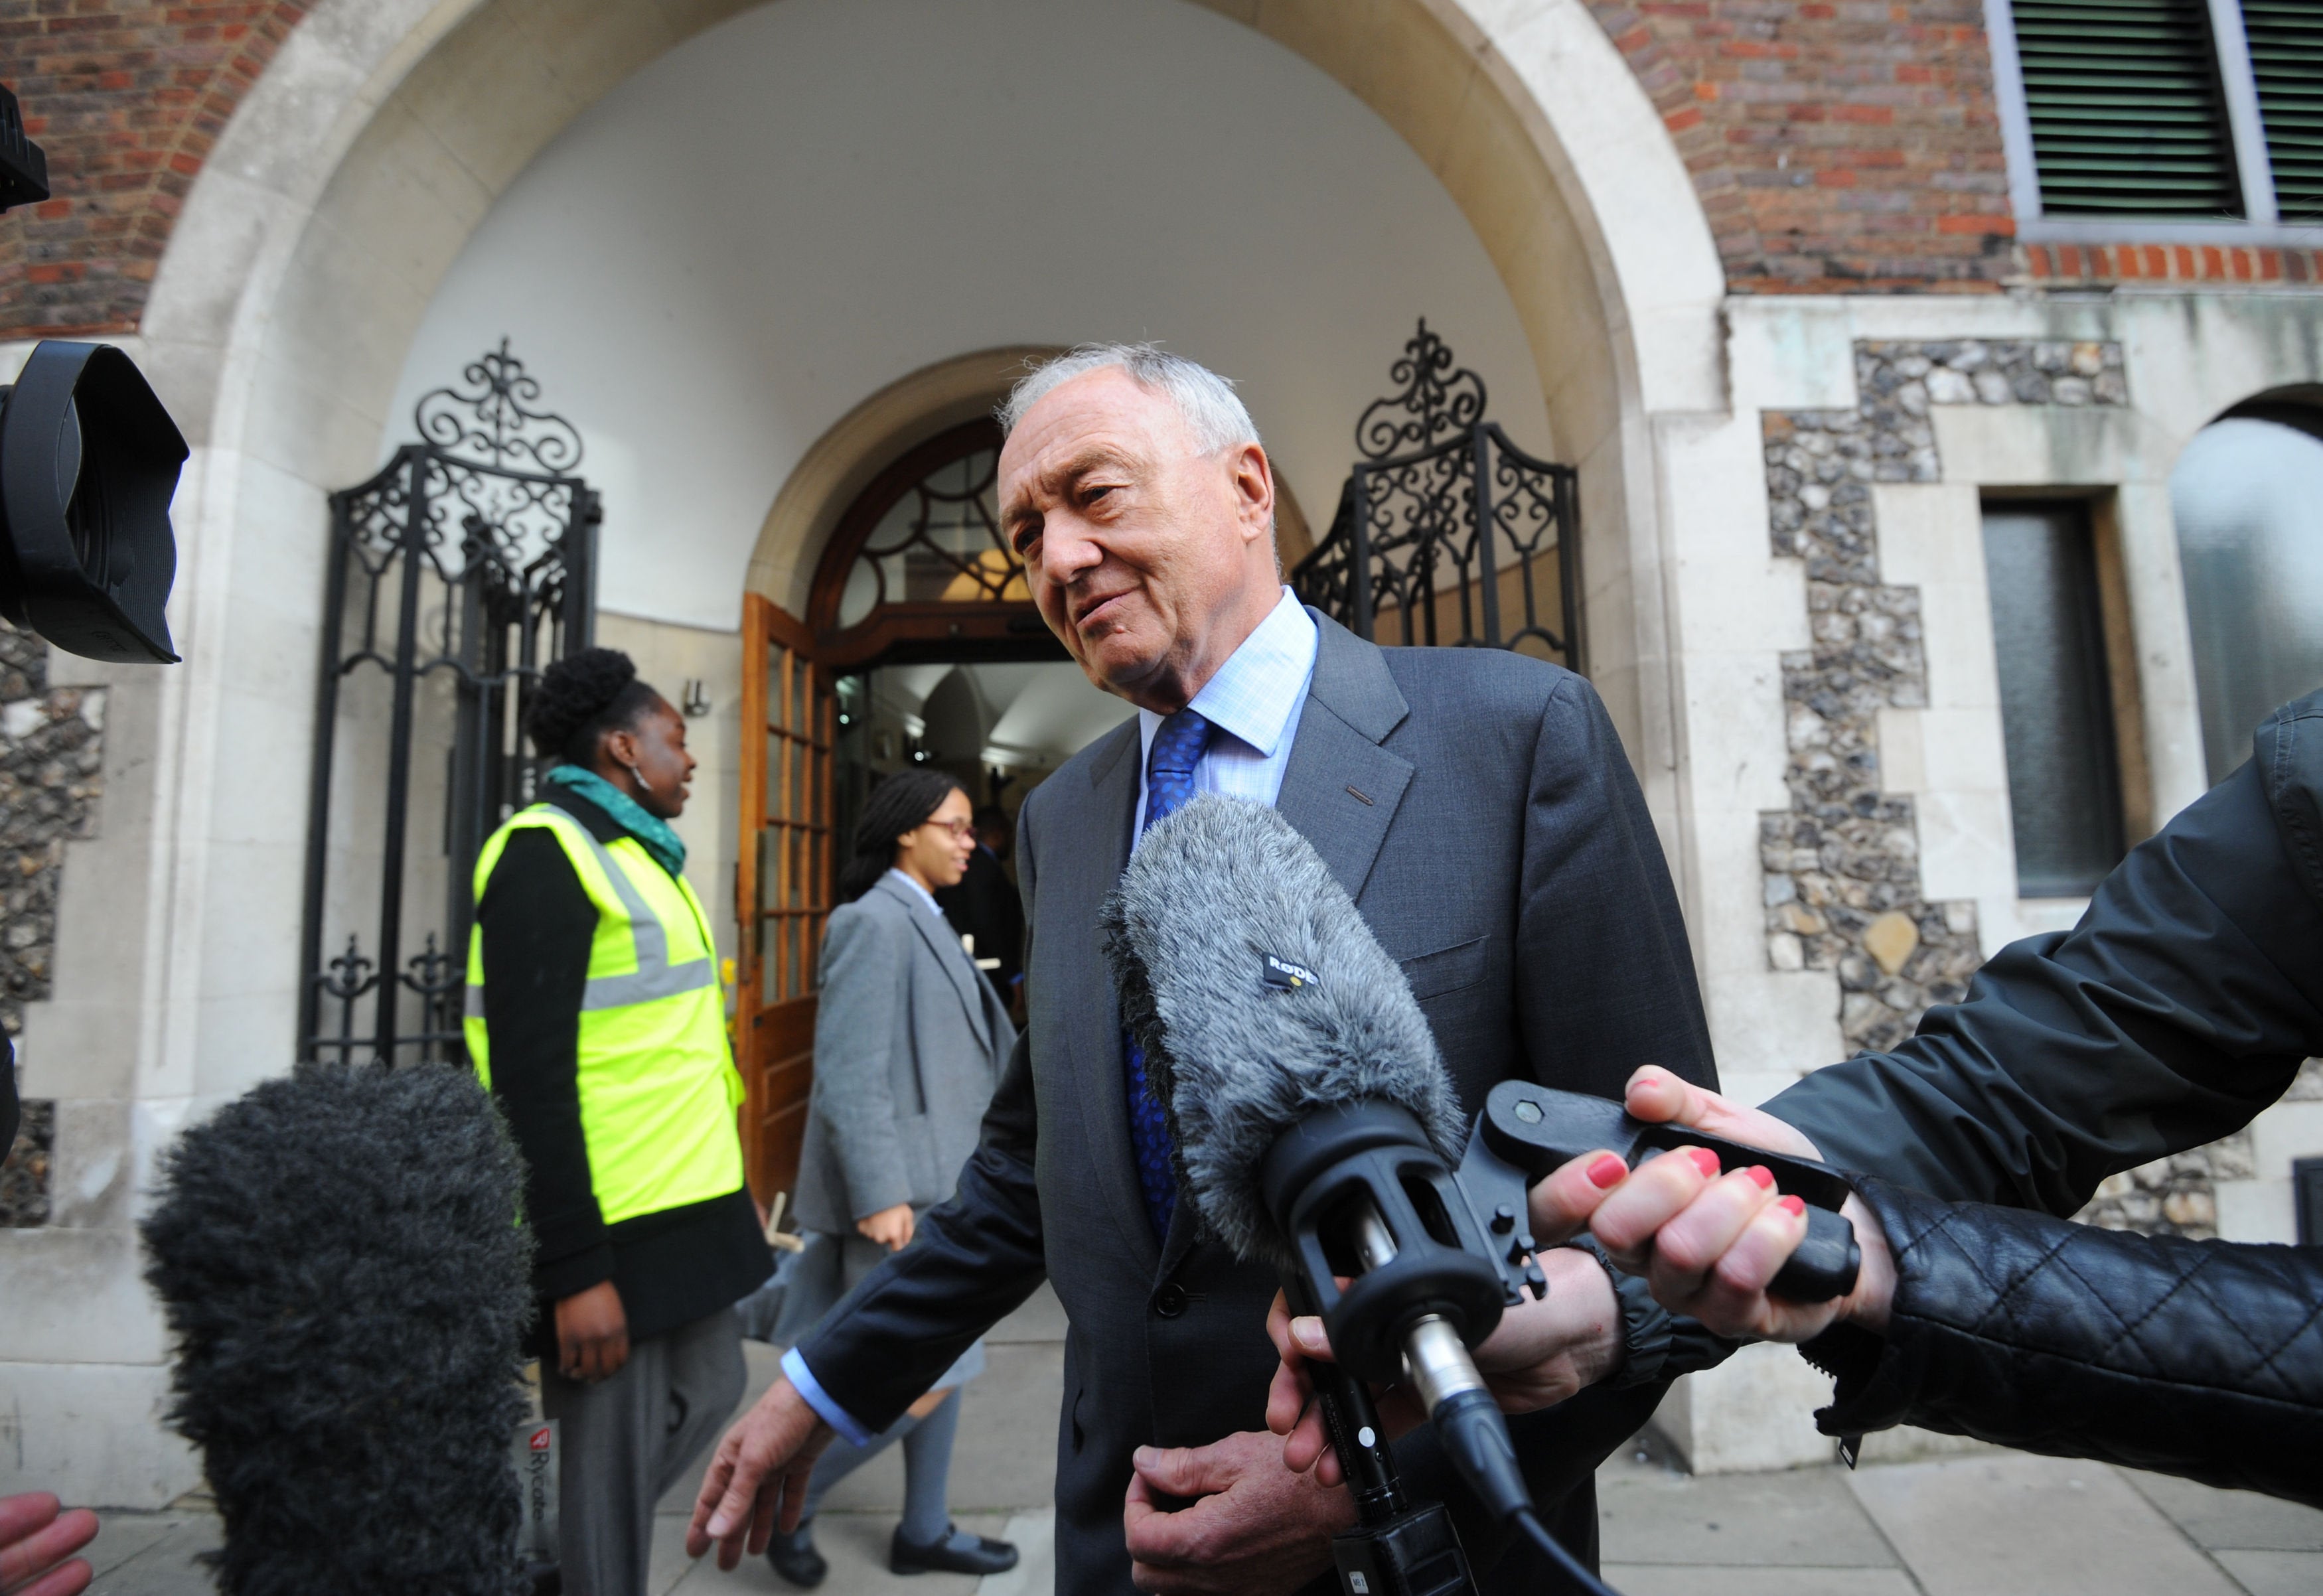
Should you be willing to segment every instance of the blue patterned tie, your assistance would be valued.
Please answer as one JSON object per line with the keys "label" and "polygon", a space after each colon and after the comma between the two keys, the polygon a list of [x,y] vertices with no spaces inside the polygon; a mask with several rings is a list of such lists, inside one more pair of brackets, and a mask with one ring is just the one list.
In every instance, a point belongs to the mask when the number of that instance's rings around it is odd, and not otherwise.
{"label": "blue patterned tie", "polygon": [[[1177,1195],[1172,1143],[1164,1109],[1149,1090],[1143,1054],[1137,1043],[1124,1032],[1131,1139],[1145,1206],[1158,1241],[1166,1241],[1174,1214]],[[1146,779],[1144,828],[1149,829],[1188,802],[1196,793],[1195,771],[1213,731],[1211,723],[1189,707],[1167,717],[1157,729],[1151,750]]]}

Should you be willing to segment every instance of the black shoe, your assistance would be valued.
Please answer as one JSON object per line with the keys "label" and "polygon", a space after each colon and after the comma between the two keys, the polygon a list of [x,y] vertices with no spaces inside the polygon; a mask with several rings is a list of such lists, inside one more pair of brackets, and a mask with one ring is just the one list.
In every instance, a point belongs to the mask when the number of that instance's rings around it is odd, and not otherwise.
{"label": "black shoe", "polygon": [[965,1535],[948,1524],[945,1538],[932,1546],[921,1546],[906,1539],[899,1525],[891,1542],[890,1571],[901,1576],[926,1572],[948,1572],[980,1575],[996,1573],[1015,1567],[1019,1560],[1019,1550],[1011,1543],[988,1537]]}
{"label": "black shoe", "polygon": [[811,1518],[801,1523],[795,1532],[786,1535],[777,1529],[771,1537],[766,1555],[775,1572],[789,1584],[803,1589],[814,1589],[825,1580],[830,1565],[812,1543]]}

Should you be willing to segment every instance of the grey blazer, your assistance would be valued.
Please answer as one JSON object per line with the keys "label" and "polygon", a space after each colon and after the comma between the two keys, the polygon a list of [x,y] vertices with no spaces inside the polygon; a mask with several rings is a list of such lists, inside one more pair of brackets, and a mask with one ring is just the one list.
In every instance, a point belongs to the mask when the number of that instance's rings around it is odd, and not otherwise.
{"label": "grey blazer", "polygon": [[798,1223],[804,1228],[849,1235],[858,1219],[904,1202],[922,1210],[952,1196],[960,1169],[976,1148],[979,1124],[1017,1036],[1002,1004],[942,918],[893,876],[885,876],[862,898],[831,913],[821,954],[813,1086],[795,1202]]}
{"label": "grey blazer", "polygon": [[[1085,750],[1028,795],[1016,858],[1027,907],[1029,1031],[1011,1060],[955,1198],[929,1214],[911,1245],[866,1277],[798,1349],[825,1391],[867,1426],[884,1428],[975,1338],[1049,1277],[1070,1317],[1058,1447],[1056,1547],[1059,1592],[1130,1592],[1122,1502],[1138,1445],[1193,1445],[1260,1428],[1275,1357],[1263,1321],[1277,1282],[1266,1268],[1237,1263],[1181,1201],[1171,1234],[1157,1242],[1145,1215],[1130,1146],[1118,1011],[1096,932],[1097,909],[1126,865],[1139,785],[1139,730],[1134,720]],[[1320,616],[1319,656],[1278,800],[1279,812],[1313,844],[1391,955],[1400,959],[1470,1110],[1497,1080],[1515,1077],[1615,1097],[1636,1065],[1658,1061],[1704,1085],[1715,1082],[1693,962],[1657,839],[1622,748],[1586,681],[1502,650],[1374,647]],[[1593,1468],[1649,1415],[1672,1366],[1666,1318],[1632,1325],[1627,1389],[1602,1386],[1512,1426],[1537,1501],[1568,1546],[1594,1552]],[[1412,1488],[1451,1503],[1486,1591],[1555,1589],[1537,1562],[1465,1513],[1467,1500],[1424,1430],[1396,1445]]]}

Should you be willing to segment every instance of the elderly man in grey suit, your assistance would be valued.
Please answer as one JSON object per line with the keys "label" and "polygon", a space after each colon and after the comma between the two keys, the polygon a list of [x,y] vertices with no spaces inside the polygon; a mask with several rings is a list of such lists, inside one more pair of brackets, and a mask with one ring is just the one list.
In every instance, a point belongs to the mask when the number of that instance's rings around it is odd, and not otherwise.
{"label": "elderly man in grey suit", "polygon": [[[1288,1469],[1263,1417],[1277,1357],[1264,1324],[1277,1282],[1265,1268],[1237,1263],[1176,1198],[1166,1127],[1143,1089],[1142,1059],[1124,1041],[1096,922],[1143,827],[1197,790],[1271,802],[1315,847],[1409,979],[1467,1107],[1510,1076],[1617,1097],[1630,1069],[1651,1060],[1705,1084],[1715,1075],[1676,894],[1634,778],[1595,694],[1573,674],[1498,650],[1380,649],[1297,604],[1279,582],[1271,463],[1230,384],[1193,364],[1142,346],[1077,350],[1027,378],[1005,407],[1000,513],[1045,619],[1093,681],[1142,711],[1034,790],[1020,815],[1018,862],[1028,916],[1027,1024],[954,1200],[931,1212],[915,1243],[866,1279],[785,1362],[785,1378],[728,1432],[704,1480],[687,1544],[730,1566],[785,1516],[833,1424],[878,1426],[903,1410],[957,1352],[1049,1277],[1070,1319],[1058,1444],[1057,1571],[1063,1591],[1290,1591],[1330,1571],[1329,1536],[1354,1520],[1351,1500]],[[1569,1398],[1515,1424],[1520,1451],[1546,1523],[1582,1555],[1594,1557],[1593,1467],[1648,1416],[1666,1380],[1708,1351],[1595,1255],[1566,1248],[1542,1258],[1557,1309],[1549,1377]],[[1451,1506],[1486,1590],[1543,1590],[1541,1571],[1480,1519],[1423,1430],[1397,1443],[1407,1481]]]}

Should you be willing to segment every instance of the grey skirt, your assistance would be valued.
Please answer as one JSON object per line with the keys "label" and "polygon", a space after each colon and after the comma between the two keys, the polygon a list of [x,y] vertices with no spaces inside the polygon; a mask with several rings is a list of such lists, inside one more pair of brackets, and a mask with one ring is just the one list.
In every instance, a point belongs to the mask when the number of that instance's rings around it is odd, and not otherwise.
{"label": "grey skirt", "polygon": [[[786,1348],[805,1338],[840,1299],[887,1255],[886,1249],[859,1234],[807,1231],[803,1252],[782,1254],[776,1275],[764,1289],[737,1306],[744,1316],[746,1334]],[[987,1353],[979,1337],[928,1389],[940,1391],[962,1386],[984,1371]]]}

